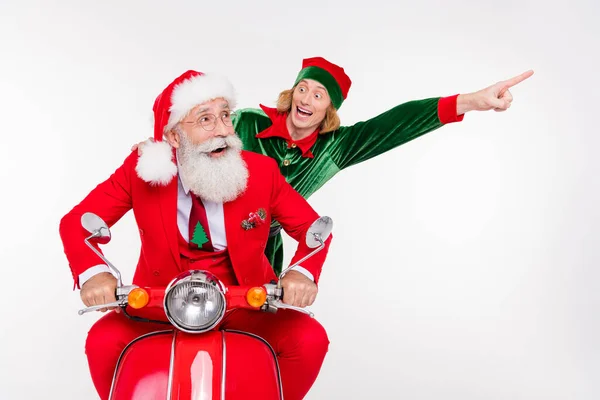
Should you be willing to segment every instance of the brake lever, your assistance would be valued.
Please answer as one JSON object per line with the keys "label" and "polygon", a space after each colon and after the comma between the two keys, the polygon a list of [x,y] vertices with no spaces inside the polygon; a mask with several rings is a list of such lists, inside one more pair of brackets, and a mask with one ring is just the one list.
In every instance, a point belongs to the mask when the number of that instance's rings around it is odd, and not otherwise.
{"label": "brake lever", "polygon": [[269,303],[278,309],[289,309],[309,315],[312,318],[314,318],[314,314],[310,311],[306,310],[302,308],[286,304],[279,300],[273,300]]}
{"label": "brake lever", "polygon": [[78,311],[78,314],[81,315],[88,312],[95,311],[105,308],[114,307],[119,307],[125,304],[126,304],[126,302],[120,301],[115,301],[117,302],[108,303],[103,305],[99,305],[87,307]]}

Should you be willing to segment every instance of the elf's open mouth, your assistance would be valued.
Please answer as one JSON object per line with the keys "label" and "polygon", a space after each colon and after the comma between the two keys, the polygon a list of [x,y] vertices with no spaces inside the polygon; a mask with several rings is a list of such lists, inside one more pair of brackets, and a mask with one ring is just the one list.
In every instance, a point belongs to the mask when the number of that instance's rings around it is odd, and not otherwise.
{"label": "elf's open mouth", "polygon": [[308,117],[312,115],[313,113],[308,110],[297,106],[297,112],[300,116],[304,117]]}

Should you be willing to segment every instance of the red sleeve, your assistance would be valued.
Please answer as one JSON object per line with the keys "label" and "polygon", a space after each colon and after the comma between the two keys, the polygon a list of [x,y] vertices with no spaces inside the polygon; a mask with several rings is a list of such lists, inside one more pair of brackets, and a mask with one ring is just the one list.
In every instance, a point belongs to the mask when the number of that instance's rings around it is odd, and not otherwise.
{"label": "red sleeve", "polygon": [[462,121],[464,118],[464,114],[457,115],[457,100],[458,94],[452,96],[440,98],[438,102],[438,116],[441,123],[445,124]]}
{"label": "red sleeve", "polygon": [[[309,228],[320,216],[299,193],[295,191],[289,183],[287,183],[274,160],[269,160],[273,170],[274,182],[271,201],[272,207],[272,217],[280,223],[284,231],[299,243],[295,254],[291,261],[290,265],[296,262],[311,253],[314,249],[309,248],[305,242],[305,237]],[[325,241],[325,247],[319,252],[300,264],[304,268],[309,271],[313,275],[315,283],[317,283],[331,243],[332,235]]]}
{"label": "red sleeve", "polygon": [[[95,188],[77,205],[61,219],[59,229],[60,236],[63,243],[64,251],[72,273],[75,287],[79,287],[78,278],[81,273],[93,266],[104,263],[85,243],[84,239],[90,235],[81,225],[81,216],[87,212],[91,212],[99,216],[107,223],[109,227],[113,225],[132,208],[131,189],[131,181],[137,158],[137,153],[132,153],[118,169],[105,181],[101,183]],[[101,251],[97,245],[94,246]]]}

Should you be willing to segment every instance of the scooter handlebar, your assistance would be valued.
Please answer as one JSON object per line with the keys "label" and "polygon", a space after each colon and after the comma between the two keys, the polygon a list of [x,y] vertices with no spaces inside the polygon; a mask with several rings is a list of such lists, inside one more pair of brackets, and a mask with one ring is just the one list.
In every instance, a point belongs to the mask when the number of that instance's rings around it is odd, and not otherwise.
{"label": "scooter handlebar", "polygon": [[[314,314],[308,310],[283,303],[283,289],[272,283],[261,286],[228,286],[226,290],[225,295],[228,310],[236,308],[276,311],[278,309],[289,309],[304,313],[314,318]],[[117,288],[116,295],[117,301],[102,305],[96,305],[79,310],[79,315],[89,312],[111,307],[130,307],[134,309],[163,308],[164,306],[165,288],[159,287],[147,287],[127,286],[125,287]]]}

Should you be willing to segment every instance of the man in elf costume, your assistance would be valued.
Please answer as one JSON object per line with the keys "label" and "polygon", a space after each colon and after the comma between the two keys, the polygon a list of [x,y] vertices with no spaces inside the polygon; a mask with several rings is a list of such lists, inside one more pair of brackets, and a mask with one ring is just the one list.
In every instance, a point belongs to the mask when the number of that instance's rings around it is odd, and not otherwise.
{"label": "man in elf costume", "polygon": [[[447,124],[463,120],[465,113],[472,111],[504,111],[509,108],[513,99],[509,89],[532,75],[534,71],[528,71],[518,76],[472,93],[410,101],[399,105],[373,118],[348,126],[341,126],[336,112],[347,97],[352,81],[341,67],[321,57],[305,58],[291,89],[285,90],[280,94],[276,109],[260,105],[261,109],[243,109],[236,112],[234,127],[246,150],[263,154],[275,159],[284,177],[304,198],[308,198],[337,173],[344,169],[375,157]],[[278,222],[273,220],[269,242],[264,252],[277,273],[281,271],[283,259],[283,243]],[[147,144],[142,142],[132,148],[139,146],[140,153]]]}
{"label": "man in elf costume", "polygon": [[[133,152],[112,175],[93,190],[61,220],[60,233],[75,282],[87,307],[115,302],[116,279],[83,242],[86,235],[80,224],[81,216],[88,211],[96,214],[111,226],[130,210],[134,212],[142,244],[140,257],[132,283],[142,286],[166,287],[177,274],[188,269],[208,270],[227,285],[261,285],[277,279],[264,253],[272,220],[276,219],[287,233],[299,242],[292,264],[313,251],[303,242],[308,229],[319,216],[285,180],[273,158],[242,150],[241,140],[234,134],[231,110],[235,105],[233,90],[228,80],[194,71],[187,71],[171,83],[157,98],[154,105],[154,143],[145,146],[142,156]],[[278,357],[285,399],[302,399],[316,380],[330,342],[324,329],[313,317],[281,308],[276,314],[241,309],[226,315],[221,326],[253,333],[268,341]],[[129,342],[143,334],[164,329],[164,325],[132,321],[121,313],[111,311],[96,322],[89,331],[86,343],[86,353],[93,382],[101,399],[108,399],[114,370],[121,352]],[[288,272],[281,280],[285,303],[301,307],[312,304],[317,293],[317,283],[331,240],[330,235],[323,250]]]}

